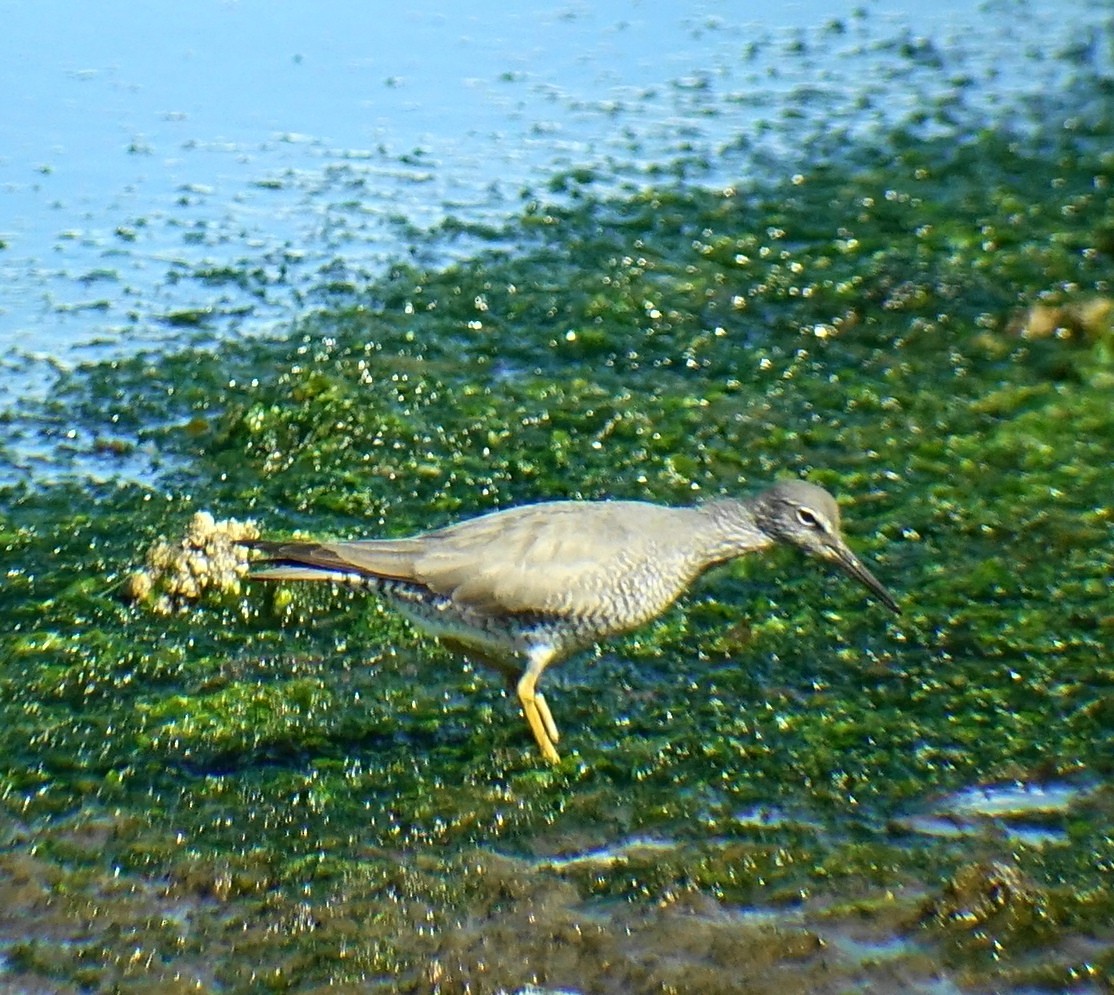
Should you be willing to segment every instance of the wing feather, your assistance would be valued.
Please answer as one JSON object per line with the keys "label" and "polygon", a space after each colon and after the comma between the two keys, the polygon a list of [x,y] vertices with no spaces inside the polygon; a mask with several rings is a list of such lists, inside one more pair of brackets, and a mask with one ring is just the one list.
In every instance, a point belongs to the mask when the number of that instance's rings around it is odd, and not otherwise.
{"label": "wing feather", "polygon": [[[500,511],[408,539],[322,543],[300,542],[254,542],[270,556],[272,579],[279,579],[278,570],[293,579],[298,568],[318,569],[325,575],[339,572],[405,580],[417,583],[470,609],[483,613],[592,613],[600,608],[600,592],[636,587],[650,574],[646,563],[652,560],[660,576],[676,575],[675,586],[666,579],[663,588],[681,587],[696,571],[683,543],[676,543],[678,532],[699,527],[699,509],[671,508],[640,502],[599,502],[551,502]],[[675,590],[660,600],[667,604]]]}
{"label": "wing feather", "polygon": [[637,502],[553,503],[517,508],[474,520],[433,535],[414,565],[414,576],[429,588],[475,610],[486,612],[528,612],[591,613],[600,609],[599,593],[637,585],[651,556],[666,573],[673,569],[691,573],[686,566],[669,564],[671,540],[696,512],[692,509],[675,509]]}

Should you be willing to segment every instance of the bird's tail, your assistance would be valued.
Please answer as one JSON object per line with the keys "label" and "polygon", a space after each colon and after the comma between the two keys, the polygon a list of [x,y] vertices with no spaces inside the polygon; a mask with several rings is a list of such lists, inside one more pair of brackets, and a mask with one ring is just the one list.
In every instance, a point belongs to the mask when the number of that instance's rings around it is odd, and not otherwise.
{"label": "bird's tail", "polygon": [[351,567],[346,567],[322,544],[311,542],[289,542],[254,539],[238,541],[238,544],[265,553],[265,559],[254,561],[248,579],[267,581],[323,581],[364,586],[370,581],[367,575]]}

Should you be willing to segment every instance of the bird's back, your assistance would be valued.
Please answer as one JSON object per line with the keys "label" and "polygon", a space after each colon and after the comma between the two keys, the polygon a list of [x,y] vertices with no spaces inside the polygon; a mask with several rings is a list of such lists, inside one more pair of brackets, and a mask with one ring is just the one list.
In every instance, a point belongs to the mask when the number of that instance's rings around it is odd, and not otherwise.
{"label": "bird's back", "polygon": [[306,579],[303,570],[348,573],[417,585],[468,612],[494,616],[529,614],[580,620],[598,635],[630,628],[655,615],[668,605],[706,564],[703,541],[706,513],[700,508],[673,508],[631,501],[583,502],[561,501],[511,508],[410,538],[329,543],[290,543],[270,545],[267,552],[282,565],[260,574],[271,579]]}

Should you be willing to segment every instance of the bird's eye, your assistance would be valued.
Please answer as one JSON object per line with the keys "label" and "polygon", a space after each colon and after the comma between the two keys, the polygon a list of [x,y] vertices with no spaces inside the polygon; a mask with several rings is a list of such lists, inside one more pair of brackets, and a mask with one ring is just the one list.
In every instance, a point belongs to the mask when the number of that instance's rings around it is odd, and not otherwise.
{"label": "bird's eye", "polygon": [[819,518],[815,513],[806,507],[801,507],[797,509],[797,515],[800,523],[808,527],[814,529],[822,530],[823,527]]}

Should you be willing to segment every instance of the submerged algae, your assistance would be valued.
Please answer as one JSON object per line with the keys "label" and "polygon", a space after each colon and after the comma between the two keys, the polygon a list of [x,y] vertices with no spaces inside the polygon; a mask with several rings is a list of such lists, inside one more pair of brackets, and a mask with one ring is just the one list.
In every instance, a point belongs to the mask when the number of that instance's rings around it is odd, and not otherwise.
{"label": "submerged algae", "polygon": [[[499,239],[518,244],[440,271],[399,265],[346,309],[304,320],[289,339],[235,343],[91,366],[65,378],[40,418],[47,431],[125,444],[93,449],[106,472],[120,454],[155,453],[165,466],[156,486],[58,482],[3,491],[0,530],[6,569],[0,723],[5,972],[60,989],[311,990],[315,985],[414,991],[513,990],[531,982],[589,991],[713,991],[794,983],[814,991],[930,985],[941,973],[968,987],[1041,986],[1098,990],[1112,973],[1110,792],[1090,792],[1062,813],[1067,845],[1034,845],[994,830],[951,838],[918,832],[908,817],[939,796],[983,783],[1110,778],[1110,467],[1114,453],[1110,332],[1043,339],[1014,334],[1018,306],[1110,297],[1108,131],[1075,128],[1035,146],[989,132],[957,144],[895,140],[856,168],[829,165],[768,190],[650,189],[627,198],[548,206]],[[783,554],[721,570],[660,622],[553,672],[550,700],[577,747],[559,770],[540,770],[497,685],[349,592],[244,592],[204,597],[189,614],[158,615],[116,597],[124,575],[201,508],[322,535],[402,534],[526,499],[613,496],[680,502],[765,483],[777,474],[808,475],[845,499],[853,539],[906,601],[901,621],[885,619],[848,586]],[[885,936],[903,945],[895,956],[860,956]],[[610,863],[570,858],[604,849],[620,855]],[[774,925],[739,911],[774,909]]]}

